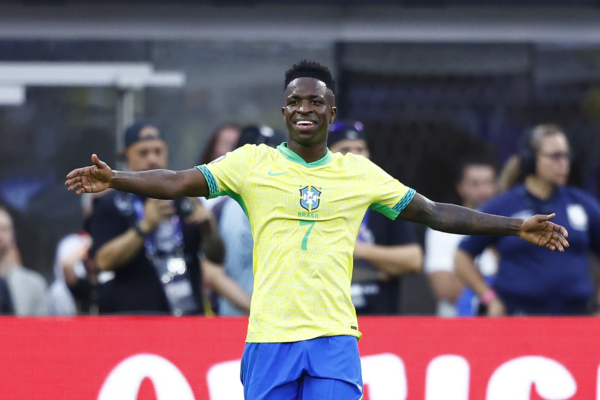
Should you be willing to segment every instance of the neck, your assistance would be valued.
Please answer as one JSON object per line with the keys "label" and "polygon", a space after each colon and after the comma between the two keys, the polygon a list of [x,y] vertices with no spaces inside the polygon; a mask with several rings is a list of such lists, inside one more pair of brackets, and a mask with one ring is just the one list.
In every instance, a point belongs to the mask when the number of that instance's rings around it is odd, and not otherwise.
{"label": "neck", "polygon": [[543,200],[547,200],[551,196],[557,186],[535,175],[532,175],[525,178],[525,188],[534,196],[538,198]]}
{"label": "neck", "polygon": [[12,262],[8,256],[8,254],[3,255],[5,256],[0,256],[0,277],[6,277],[7,274],[10,267],[13,263]]}
{"label": "neck", "polygon": [[288,143],[288,148],[293,151],[301,157],[308,163],[310,163],[319,160],[325,156],[327,152],[327,145],[326,141],[319,143],[314,146],[310,147],[305,147],[296,142],[290,140]]}

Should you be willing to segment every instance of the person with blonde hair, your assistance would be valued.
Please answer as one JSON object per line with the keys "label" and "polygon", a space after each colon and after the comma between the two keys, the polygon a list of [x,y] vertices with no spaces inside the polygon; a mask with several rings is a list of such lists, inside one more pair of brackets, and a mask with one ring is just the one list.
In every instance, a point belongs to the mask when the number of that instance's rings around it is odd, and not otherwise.
{"label": "person with blonde hair", "polygon": [[[482,207],[483,212],[519,218],[527,218],[537,213],[556,212],[555,222],[565,227],[569,232],[570,248],[568,252],[548,256],[533,246],[523,246],[520,242],[509,237],[487,236],[467,236],[460,245],[455,261],[458,276],[480,296],[481,302],[487,306],[487,314],[491,316],[512,315],[579,315],[589,313],[594,291],[594,286],[589,274],[588,251],[600,254],[600,206],[594,197],[581,190],[567,185],[571,163],[571,154],[568,138],[558,125],[546,124],[534,127],[521,144],[518,156],[511,161],[502,178],[506,191]],[[492,288],[488,285],[474,265],[474,258],[490,246],[494,246],[500,256],[498,271]],[[600,310],[600,299],[596,299],[595,311]],[[516,184],[519,175],[524,178],[522,183]]]}

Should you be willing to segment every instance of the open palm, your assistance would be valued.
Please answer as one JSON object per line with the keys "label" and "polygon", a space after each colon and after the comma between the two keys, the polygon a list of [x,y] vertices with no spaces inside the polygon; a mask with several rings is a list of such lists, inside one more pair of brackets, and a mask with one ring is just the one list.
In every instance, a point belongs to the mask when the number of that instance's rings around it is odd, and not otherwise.
{"label": "open palm", "polygon": [[549,221],[555,217],[555,213],[549,215],[536,215],[525,220],[521,228],[519,235],[521,238],[529,242],[538,246],[545,247],[553,251],[557,249],[562,252],[570,245],[566,239],[568,236],[568,231],[563,227]]}
{"label": "open palm", "polygon": [[109,187],[112,176],[112,169],[98,158],[96,154],[93,154],[91,158],[92,162],[94,165],[73,170],[67,176],[66,186],[69,186],[68,191],[76,190],[76,194],[101,192]]}

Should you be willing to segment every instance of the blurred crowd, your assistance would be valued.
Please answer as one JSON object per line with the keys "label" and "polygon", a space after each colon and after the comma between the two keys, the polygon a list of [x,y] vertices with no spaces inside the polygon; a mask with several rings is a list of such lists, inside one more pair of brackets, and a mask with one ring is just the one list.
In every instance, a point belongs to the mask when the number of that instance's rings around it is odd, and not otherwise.
{"label": "blurred crowd", "polygon": [[[359,315],[402,315],[401,279],[408,274],[425,274],[437,304],[436,314],[443,317],[489,315],[600,315],[600,303],[595,276],[596,263],[593,254],[600,254],[600,205],[592,195],[567,185],[572,159],[568,137],[561,127],[549,124],[536,126],[522,138],[518,152],[499,170],[493,158],[485,154],[468,154],[456,161],[455,186],[462,206],[508,217],[526,218],[538,214],[557,214],[553,221],[568,228],[570,248],[561,253],[529,245],[517,237],[466,237],[427,229],[424,233],[416,226],[399,218],[394,222],[376,211],[368,210],[357,233],[351,289],[352,300]],[[224,196],[213,198],[182,198],[175,201],[150,199],[112,189],[98,194],[82,194],[82,211],[85,223],[81,230],[62,238],[56,250],[52,282],[23,265],[15,236],[15,227],[9,210],[0,206],[0,313],[19,316],[46,315],[151,314],[243,316],[249,314],[253,287],[253,240],[250,222],[235,198]],[[144,171],[169,167],[169,149],[156,125],[141,120],[125,130],[123,158],[130,171]],[[238,126],[225,123],[214,131],[198,159],[198,165],[207,164],[244,145],[263,145],[275,147],[286,140],[286,134],[266,126]],[[359,121],[347,120],[330,125],[328,147],[333,152],[371,157],[367,138],[371,135]]]}

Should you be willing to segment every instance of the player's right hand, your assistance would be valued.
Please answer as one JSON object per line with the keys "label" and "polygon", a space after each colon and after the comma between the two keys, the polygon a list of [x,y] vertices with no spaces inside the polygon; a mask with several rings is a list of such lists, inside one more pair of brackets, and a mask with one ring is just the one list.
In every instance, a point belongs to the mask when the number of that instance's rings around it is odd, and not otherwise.
{"label": "player's right hand", "polygon": [[98,158],[96,154],[92,154],[91,161],[95,165],[73,170],[67,176],[66,186],[69,186],[68,191],[76,190],[77,195],[84,193],[95,193],[100,192],[110,187],[110,182],[112,178],[112,169]]}

